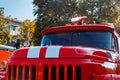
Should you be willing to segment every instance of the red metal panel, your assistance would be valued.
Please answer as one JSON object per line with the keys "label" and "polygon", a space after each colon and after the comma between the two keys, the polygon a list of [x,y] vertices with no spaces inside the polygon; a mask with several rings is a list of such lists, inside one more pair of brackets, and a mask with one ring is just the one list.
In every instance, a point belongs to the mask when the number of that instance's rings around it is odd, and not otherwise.
{"label": "red metal panel", "polygon": [[32,74],[31,76],[32,72],[31,74],[32,69],[31,65],[27,65],[29,66],[29,75],[28,80],[31,80]]}
{"label": "red metal panel", "polygon": [[48,80],[51,80],[52,78],[52,73],[51,75],[52,70],[51,72],[51,66],[49,64],[48,69]]}
{"label": "red metal panel", "polygon": [[22,80],[25,80],[25,65],[21,65],[23,66],[22,78]]}
{"label": "red metal panel", "polygon": [[113,32],[111,31],[115,30],[107,25],[102,25],[98,24],[100,25],[96,24],[97,25],[93,24],[94,25],[90,24],[92,25],[79,25],[75,26],[77,25],[71,26],[72,25],[68,26],[61,26],[57,27],[56,25],[56,27],[48,28],[42,31],[42,35],[47,34],[45,33],[54,32],[61,31],[70,30],[68,31],[73,30],[85,30],[83,29],[90,30],[105,30]]}
{"label": "red metal panel", "polygon": [[19,66],[15,66],[17,67],[16,72],[16,80],[19,80]]}
{"label": "red metal panel", "polygon": [[64,80],[68,80],[68,71],[67,66],[64,66]]}
{"label": "red metal panel", "polygon": [[25,49],[20,49],[16,50],[13,54],[15,54],[11,56],[12,60],[14,58],[27,58],[28,49],[30,48],[23,48]]}
{"label": "red metal panel", "polygon": [[60,80],[60,76],[58,75],[60,75],[59,72],[60,74],[59,66],[57,66],[56,69],[56,80]]}
{"label": "red metal panel", "polygon": [[76,66],[75,65],[71,66],[73,67],[73,79],[71,80],[76,80]]}
{"label": "red metal panel", "polygon": [[40,51],[40,58],[45,58],[47,47],[42,47]]}
{"label": "red metal panel", "polygon": [[11,80],[13,80],[13,75],[14,69],[13,71],[13,66],[11,66]]}

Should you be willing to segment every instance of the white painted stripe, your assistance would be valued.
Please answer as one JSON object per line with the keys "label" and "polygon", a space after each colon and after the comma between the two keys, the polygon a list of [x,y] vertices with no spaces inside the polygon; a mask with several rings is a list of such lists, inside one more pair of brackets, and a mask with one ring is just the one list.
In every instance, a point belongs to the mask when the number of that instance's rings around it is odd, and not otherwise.
{"label": "white painted stripe", "polygon": [[29,48],[27,56],[27,58],[39,58],[40,51],[41,47],[32,47],[34,48]]}
{"label": "white painted stripe", "polygon": [[58,58],[59,56],[60,48],[63,46],[50,46],[49,48],[48,46],[45,57],[48,58]]}

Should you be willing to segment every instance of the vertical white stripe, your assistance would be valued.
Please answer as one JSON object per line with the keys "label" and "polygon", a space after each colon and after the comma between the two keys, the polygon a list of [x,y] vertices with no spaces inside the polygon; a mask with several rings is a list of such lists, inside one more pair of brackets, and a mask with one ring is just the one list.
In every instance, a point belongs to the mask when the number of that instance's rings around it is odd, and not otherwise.
{"label": "vertical white stripe", "polygon": [[34,48],[29,48],[27,56],[27,58],[39,58],[40,51],[41,47],[32,47]]}
{"label": "vertical white stripe", "polygon": [[49,48],[48,46],[45,57],[48,58],[58,58],[59,56],[59,54],[61,46],[50,46]]}

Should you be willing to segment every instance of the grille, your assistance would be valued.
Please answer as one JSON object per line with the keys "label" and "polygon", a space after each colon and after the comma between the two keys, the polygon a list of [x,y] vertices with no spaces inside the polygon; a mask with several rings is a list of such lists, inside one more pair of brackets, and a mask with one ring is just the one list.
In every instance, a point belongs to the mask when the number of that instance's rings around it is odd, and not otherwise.
{"label": "grille", "polygon": [[[36,66],[21,66],[13,65],[9,65],[8,68],[8,80],[32,80],[36,80]],[[29,78],[30,78],[31,79],[29,79]]]}
{"label": "grille", "polygon": [[81,67],[79,66],[44,66],[44,80],[81,80]]}

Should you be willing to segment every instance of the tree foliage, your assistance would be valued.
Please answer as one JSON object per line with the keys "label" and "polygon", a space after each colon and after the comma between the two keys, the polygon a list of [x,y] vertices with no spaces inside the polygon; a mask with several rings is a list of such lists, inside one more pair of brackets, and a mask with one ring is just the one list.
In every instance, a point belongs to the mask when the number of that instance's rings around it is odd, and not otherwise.
{"label": "tree foliage", "polygon": [[113,21],[117,18],[118,14],[117,10],[116,9],[116,4],[117,4],[119,0],[84,0],[80,3],[79,4],[79,8],[80,8],[78,13],[82,14],[80,15],[84,15],[88,16],[88,22],[94,21],[95,20],[101,23],[110,22],[115,22]]}
{"label": "tree foliage", "polygon": [[115,24],[117,32],[120,34],[120,8],[118,6],[117,10],[119,14],[115,21]]}
{"label": "tree foliage", "polygon": [[37,16],[36,20],[37,19],[35,31],[34,37],[36,45],[40,44],[41,38],[41,33],[40,35],[41,30],[43,30],[45,28],[54,26],[59,25],[65,25],[70,18],[73,17],[80,15],[82,16],[84,15],[88,17],[87,22],[88,23],[92,23],[94,20],[99,22],[102,23],[108,22],[112,22],[117,18],[118,14],[118,12],[116,10],[116,4],[117,4],[119,0],[34,0],[33,3],[35,6],[34,12],[35,13],[33,14]]}
{"label": "tree foliage", "polygon": [[37,21],[33,20],[35,21],[26,20],[22,22],[22,26],[19,28],[19,33],[20,31],[19,36],[22,42],[23,41],[28,40],[28,41],[33,42],[34,41],[33,36],[33,34],[35,30],[35,22]]}
{"label": "tree foliage", "polygon": [[7,24],[9,21],[9,19],[4,17],[4,13],[3,9],[0,9],[0,44],[7,44],[9,40],[10,36],[10,32],[7,26]]}
{"label": "tree foliage", "polygon": [[34,36],[36,45],[40,44],[41,38],[41,34],[40,34],[43,29],[49,27],[55,26],[58,25],[56,26],[60,25],[64,25],[68,20],[68,19],[74,15],[76,10],[77,10],[77,2],[73,0],[34,0],[33,4],[34,3],[36,7],[34,11],[35,15],[37,15],[37,20],[35,32]]}

